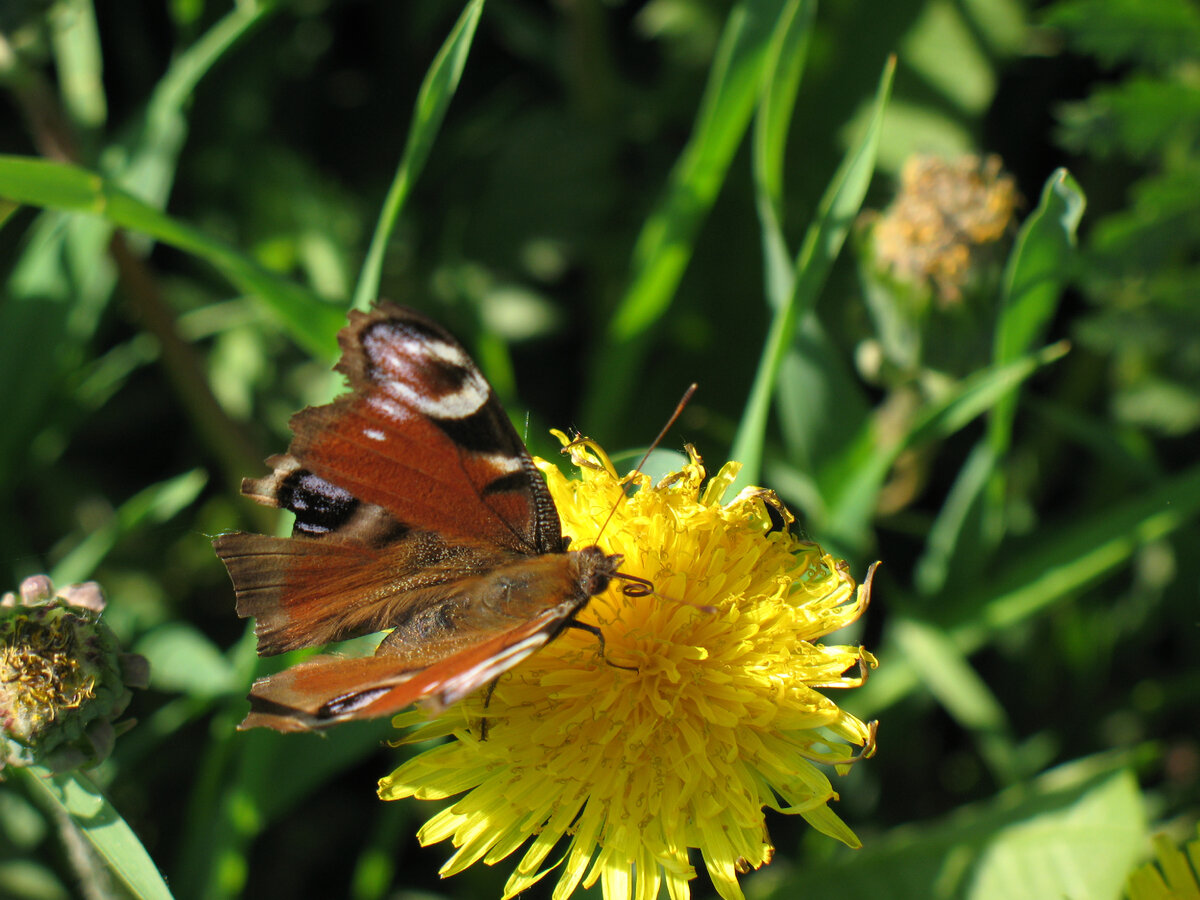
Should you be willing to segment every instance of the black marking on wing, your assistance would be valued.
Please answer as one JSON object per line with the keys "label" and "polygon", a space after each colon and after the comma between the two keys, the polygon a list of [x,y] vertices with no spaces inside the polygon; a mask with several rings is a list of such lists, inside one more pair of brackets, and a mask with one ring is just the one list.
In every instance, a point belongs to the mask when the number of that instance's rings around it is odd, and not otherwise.
{"label": "black marking on wing", "polygon": [[317,719],[327,719],[351,713],[369,704],[392,689],[395,685],[351,692],[327,701],[316,713]]}
{"label": "black marking on wing", "polygon": [[296,516],[293,532],[311,536],[317,536],[330,533],[345,525],[353,518],[360,502],[349,492],[307,470],[300,469],[293,472],[280,482],[277,493],[279,507],[291,510]]}
{"label": "black marking on wing", "polygon": [[500,453],[513,454],[520,451],[518,446],[514,447],[515,433],[505,418],[504,424],[508,428],[500,427],[497,420],[505,415],[493,395],[489,395],[488,401],[475,412],[463,418],[430,418],[458,447],[470,452],[486,454]]}
{"label": "black marking on wing", "polygon": [[513,491],[522,492],[530,489],[530,482],[529,475],[524,471],[506,474],[495,479],[483,488],[481,495],[485,496]]}

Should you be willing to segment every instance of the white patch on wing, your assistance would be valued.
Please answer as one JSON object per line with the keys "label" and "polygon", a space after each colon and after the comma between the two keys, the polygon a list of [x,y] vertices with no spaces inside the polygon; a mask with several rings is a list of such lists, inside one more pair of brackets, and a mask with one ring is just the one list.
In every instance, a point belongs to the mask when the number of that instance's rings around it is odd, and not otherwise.
{"label": "white patch on wing", "polygon": [[473,667],[457,674],[443,682],[439,689],[425,701],[427,705],[437,709],[448,707],[515,666],[549,641],[549,633],[545,630],[540,630],[507,647]]}
{"label": "white patch on wing", "polygon": [[477,412],[489,400],[490,388],[478,373],[472,373],[472,377],[468,379],[458,391],[438,397],[414,393],[413,403],[423,412],[433,418],[445,420],[464,419]]}
{"label": "white patch on wing", "polygon": [[500,474],[510,474],[524,471],[523,461],[521,457],[500,453],[474,453],[473,458],[486,461],[489,468]]}
{"label": "white patch on wing", "polygon": [[403,404],[385,395],[372,393],[367,395],[366,400],[367,404],[373,408],[383,417],[398,422],[402,422],[411,418],[411,413]]}
{"label": "white patch on wing", "polygon": [[381,430],[369,427],[363,429],[363,435],[369,439],[380,442],[386,441],[386,434]]}

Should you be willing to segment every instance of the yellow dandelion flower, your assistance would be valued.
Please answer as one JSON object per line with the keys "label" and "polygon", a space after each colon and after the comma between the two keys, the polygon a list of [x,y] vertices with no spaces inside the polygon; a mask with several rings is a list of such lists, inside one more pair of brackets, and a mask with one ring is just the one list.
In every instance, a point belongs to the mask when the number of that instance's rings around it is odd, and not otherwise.
{"label": "yellow dandelion flower", "polygon": [[623,554],[622,572],[653,581],[655,594],[630,598],[617,585],[592,600],[578,620],[602,629],[603,647],[585,631],[568,630],[494,685],[428,721],[420,710],[396,717],[398,727],[422,723],[404,742],[454,735],[454,739],[417,755],[380,782],[381,798],[441,799],[468,792],[425,824],[418,836],[423,845],[449,839],[457,849],[440,873],[447,877],[479,861],[494,865],[527,844],[504,890],[510,898],[558,867],[555,900],[600,881],[606,899],[653,900],[664,881],[673,900],[689,897],[690,849],[696,849],[722,898],[742,898],[737,876],[770,861],[773,849],[765,827],[764,808],[802,816],[816,829],[854,847],[860,842],[827,804],[838,797],[818,763],[844,769],[874,748],[874,728],[842,710],[817,689],[858,686],[875,659],[861,647],[825,646],[814,642],[858,618],[867,604],[870,583],[857,588],[843,564],[777,526],[787,512],[771,492],[752,488],[721,502],[741,466],[729,462],[706,484],[702,460],[689,448],[690,462],[655,485],[642,473],[628,477],[639,489],[617,506],[624,487],[603,450],[584,440],[569,448],[582,479],[568,481],[555,466],[539,460],[567,534],[579,545],[588,545],[616,506],[600,544],[606,552]]}

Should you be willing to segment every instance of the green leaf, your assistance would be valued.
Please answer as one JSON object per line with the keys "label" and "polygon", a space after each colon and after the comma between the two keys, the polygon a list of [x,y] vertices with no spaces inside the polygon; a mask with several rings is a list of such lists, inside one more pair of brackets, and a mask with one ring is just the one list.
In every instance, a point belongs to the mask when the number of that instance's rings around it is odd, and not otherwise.
{"label": "green leaf", "polygon": [[456,92],[482,11],[484,0],[471,0],[446,39],[426,74],[419,91],[404,152],[384,202],[376,228],[360,274],[354,298],[354,307],[366,311],[377,297],[383,261],[389,239],[409,193],[429,155],[451,100]]}
{"label": "green leaf", "polygon": [[[1072,597],[1078,591],[1128,564],[1134,553],[1145,544],[1163,538],[1200,517],[1200,465],[1148,488],[1135,497],[1092,512],[1087,517],[1048,525],[1023,552],[1004,554],[1002,566],[994,573],[977,573],[970,590],[956,606],[958,621],[939,622],[962,654],[970,655],[1011,628]],[[878,655],[889,660],[858,693],[853,704],[856,713],[872,717],[901,699],[921,684],[914,666],[903,654],[891,655],[886,639]]]}
{"label": "green leaf", "polygon": [[101,48],[94,7],[91,0],[59,0],[49,18],[50,31],[63,106],[74,124],[84,129],[94,129],[103,125],[107,117],[107,106],[103,88],[103,68]]}
{"label": "green leaf", "polygon": [[140,127],[131,129],[126,144],[126,157],[120,164],[108,170],[122,187],[158,209],[165,207],[175,175],[179,155],[188,134],[188,125],[185,115],[197,85],[231,48],[274,13],[284,8],[285,4],[264,0],[252,0],[236,5],[189,46],[174,56],[146,104]]}
{"label": "green leaf", "polygon": [[1127,873],[1141,856],[1146,834],[1146,822],[1136,778],[1128,771],[1101,781],[1071,803],[1041,813],[1001,830],[990,842],[975,868],[967,900],[1042,900],[1049,897],[1085,898],[1089,900],[1120,898]]}
{"label": "green leaf", "polygon": [[209,697],[239,690],[242,686],[232,665],[212,641],[193,626],[183,622],[170,622],[152,630],[139,639],[133,650],[150,661],[150,686],[159,691],[184,693],[192,696]]}
{"label": "green leaf", "polygon": [[72,895],[47,867],[31,860],[19,859],[10,859],[0,863],[0,895],[15,900],[71,900]]}
{"label": "green leaf", "polygon": [[746,408],[730,455],[745,465],[734,488],[759,481],[769,408],[783,361],[796,336],[797,326],[811,311],[860,208],[872,175],[879,137],[895,71],[895,61],[892,57],[885,67],[879,83],[870,125],[857,144],[852,147],[840,165],[822,199],[815,219],[807,231],[795,263],[794,278],[788,298],[775,312]]}
{"label": "green leaf", "polygon": [[1127,771],[1109,771],[1112,762],[1101,759],[1081,761],[1053,771],[1031,783],[1007,791],[990,804],[967,807],[931,826],[905,828],[856,852],[842,852],[833,863],[807,865],[772,894],[777,897],[803,896],[808,900],[928,900],[940,898],[968,898],[972,900],[1072,898],[1095,900],[1119,897],[1126,873],[1141,853],[1147,827],[1136,779]]}
{"label": "green leaf", "polygon": [[942,0],[932,0],[923,6],[921,14],[904,39],[901,55],[906,65],[916,72],[925,83],[963,112],[978,115],[988,107],[995,93],[996,79],[993,64],[979,43],[979,38],[963,15],[960,4]]}
{"label": "green leaf", "polygon": [[132,830],[99,789],[81,772],[55,774],[40,767],[8,770],[21,775],[30,791],[44,804],[59,811],[73,823],[136,899],[143,900],[169,900],[171,893],[154,863]]}
{"label": "green leaf", "polygon": [[[997,363],[1006,363],[1026,353],[1041,340],[1057,308],[1075,245],[1077,228],[1083,214],[1085,199],[1081,189],[1065,169],[1058,169],[1046,182],[1037,208],[1022,226],[1006,267],[993,359]],[[1015,389],[997,403],[989,423],[989,442],[998,459],[1003,457],[1009,445],[1018,396]]]}
{"label": "green leaf", "polygon": [[731,160],[744,135],[760,93],[763,66],[777,21],[786,5],[782,0],[742,0],[731,10],[715,54],[692,134],[671,172],[664,195],[647,218],[634,247],[630,283],[610,323],[605,347],[597,358],[583,417],[595,434],[605,432],[627,404],[629,393],[645,351],[643,339],[650,328],[665,314],[691,258],[696,238],[723,184]]}
{"label": "green leaf", "polygon": [[220,241],[155,209],[101,176],[77,167],[16,156],[0,156],[0,196],[26,204],[97,216],[118,227],[135,230],[206,260],[241,290],[258,298],[277,316],[297,342],[321,358],[332,358],[336,351],[336,334],[345,320],[342,311],[320,301],[313,293],[263,268]]}
{"label": "green leaf", "polygon": [[207,473],[198,468],[147,487],[125,502],[106,524],[90,532],[55,566],[51,574],[52,581],[57,584],[69,584],[85,580],[91,576],[98,565],[119,540],[147,523],[167,521],[193,502],[208,481]]}

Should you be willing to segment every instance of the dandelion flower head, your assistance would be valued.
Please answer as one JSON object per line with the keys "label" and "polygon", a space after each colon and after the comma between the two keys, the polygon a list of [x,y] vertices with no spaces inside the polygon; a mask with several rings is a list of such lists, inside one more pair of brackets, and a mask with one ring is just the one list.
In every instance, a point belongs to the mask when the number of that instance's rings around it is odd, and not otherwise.
{"label": "dandelion flower head", "polygon": [[[621,572],[654,582],[654,594],[630,597],[618,581],[592,600],[577,619],[602,631],[603,644],[584,630],[568,629],[493,686],[431,719],[419,710],[398,716],[397,726],[420,724],[403,742],[453,735],[453,739],[418,754],[380,782],[381,798],[443,799],[467,792],[427,822],[417,836],[424,845],[450,838],[456,850],[440,872],[445,878],[479,861],[492,865],[525,848],[504,889],[508,899],[553,871],[559,871],[554,900],[600,881],[606,900],[653,900],[664,882],[673,900],[690,897],[688,882],[695,875],[688,849],[696,850],[718,892],[728,900],[743,897],[736,876],[769,862],[773,850],[765,825],[764,808],[802,816],[818,830],[854,847],[859,841],[827,804],[838,798],[820,764],[842,771],[874,748],[874,730],[817,690],[857,686],[876,660],[861,647],[820,645],[816,640],[856,620],[868,601],[869,583],[857,588],[843,564],[787,531],[788,513],[771,492],[751,487],[722,502],[740,467],[730,462],[706,484],[703,463],[690,447],[688,463],[656,484],[641,473],[619,479],[608,457],[591,441],[577,440],[568,447],[582,477],[568,480],[554,465],[538,460],[574,548],[591,544],[611,512],[612,518],[598,541],[606,552],[623,554]],[[630,480],[638,489],[618,503]]]}

